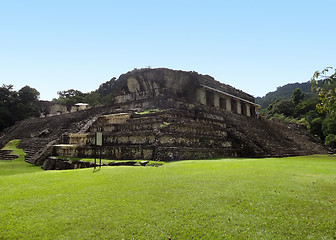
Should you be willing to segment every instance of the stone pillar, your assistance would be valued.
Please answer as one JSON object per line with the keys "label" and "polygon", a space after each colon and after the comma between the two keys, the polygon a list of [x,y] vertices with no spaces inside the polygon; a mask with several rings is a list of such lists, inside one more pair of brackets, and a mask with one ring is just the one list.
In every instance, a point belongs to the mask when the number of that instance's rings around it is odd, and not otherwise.
{"label": "stone pillar", "polygon": [[250,117],[251,115],[250,109],[250,105],[248,104],[246,104],[246,115]]}
{"label": "stone pillar", "polygon": [[231,99],[230,98],[226,98],[226,110],[230,112],[232,111],[231,106]]}
{"label": "stone pillar", "polygon": [[216,93],[214,93],[214,107],[219,108],[220,104],[219,103],[219,95]]}
{"label": "stone pillar", "polygon": [[236,103],[237,101],[237,112],[238,114],[242,114],[241,109],[241,102],[237,100]]}
{"label": "stone pillar", "polygon": [[197,91],[197,101],[202,104],[205,105],[206,105],[206,93],[204,88],[199,88]]}

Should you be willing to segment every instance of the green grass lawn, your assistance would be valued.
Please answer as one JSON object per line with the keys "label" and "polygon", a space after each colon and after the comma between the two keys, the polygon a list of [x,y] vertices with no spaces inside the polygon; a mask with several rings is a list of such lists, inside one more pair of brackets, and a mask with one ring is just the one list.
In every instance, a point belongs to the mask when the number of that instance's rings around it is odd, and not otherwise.
{"label": "green grass lawn", "polygon": [[38,171],[40,171],[40,168],[34,166],[25,162],[24,163],[24,158],[25,154],[21,149],[17,149],[16,147],[19,142],[19,140],[12,140],[2,149],[7,150],[12,150],[12,153],[19,156],[19,158],[12,160],[6,161],[0,160],[0,182],[1,184],[1,179],[6,175],[11,175],[27,173],[32,173]]}
{"label": "green grass lawn", "polygon": [[326,156],[308,156],[304,157],[257,159],[231,159],[184,161],[167,163],[160,167],[102,167],[100,171],[95,172],[91,169],[85,169],[58,171],[45,171],[25,163],[20,159],[12,161],[0,161],[0,239],[178,239],[336,239],[336,157]]}

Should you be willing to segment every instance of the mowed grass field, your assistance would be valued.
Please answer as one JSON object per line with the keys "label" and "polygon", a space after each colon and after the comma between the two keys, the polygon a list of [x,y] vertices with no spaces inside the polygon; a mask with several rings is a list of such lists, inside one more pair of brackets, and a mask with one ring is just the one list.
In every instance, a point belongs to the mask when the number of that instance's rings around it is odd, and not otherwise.
{"label": "mowed grass field", "polygon": [[89,169],[54,171],[45,171],[24,162],[22,157],[13,161],[0,161],[0,239],[336,239],[336,156],[306,156],[302,157],[255,159],[231,159],[180,161],[167,163],[160,167],[102,167],[100,171]]}

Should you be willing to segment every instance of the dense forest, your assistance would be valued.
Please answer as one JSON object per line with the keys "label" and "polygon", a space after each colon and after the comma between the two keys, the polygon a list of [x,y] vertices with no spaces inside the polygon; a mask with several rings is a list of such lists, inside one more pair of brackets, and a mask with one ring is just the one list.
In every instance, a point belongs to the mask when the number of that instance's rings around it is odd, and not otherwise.
{"label": "dense forest", "polygon": [[336,71],[327,77],[326,73],[333,70],[332,68],[327,68],[321,72],[317,71],[314,75],[310,82],[303,83],[289,84],[278,88],[277,91],[266,94],[266,96],[258,99],[259,104],[262,106],[261,113],[265,118],[272,119],[277,119],[285,123],[295,123],[303,125],[313,134],[319,136],[324,143],[330,147],[336,148],[336,76],[335,78]]}
{"label": "dense forest", "polygon": [[256,103],[260,104],[263,109],[268,107],[273,101],[277,99],[282,100],[290,99],[294,90],[298,88],[305,96],[305,98],[317,97],[317,93],[312,91],[312,85],[310,81],[306,81],[308,82],[300,83],[291,83],[277,88],[276,91],[271,92],[267,93],[264,97],[256,97]]}
{"label": "dense forest", "polygon": [[39,111],[37,105],[39,98],[40,93],[36,89],[26,86],[17,91],[13,90],[13,85],[3,85],[0,88],[0,131],[3,129],[12,125],[16,122],[26,119],[26,118],[37,117],[39,116]]}
{"label": "dense forest", "polygon": [[76,103],[87,103],[91,106],[106,105],[111,104],[111,99],[113,99],[109,96],[112,94],[113,88],[114,85],[116,81],[115,77],[112,78],[112,79],[100,85],[98,89],[94,91],[92,91],[88,93],[84,93],[80,91],[72,89],[57,92],[59,96],[57,99],[53,99],[53,102],[62,103],[60,104],[65,104],[68,108]]}

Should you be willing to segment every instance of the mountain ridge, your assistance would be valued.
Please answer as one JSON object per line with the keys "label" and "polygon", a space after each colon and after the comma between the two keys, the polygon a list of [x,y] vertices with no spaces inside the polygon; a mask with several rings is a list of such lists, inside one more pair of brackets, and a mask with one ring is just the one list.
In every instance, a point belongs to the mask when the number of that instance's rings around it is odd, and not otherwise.
{"label": "mountain ridge", "polygon": [[316,96],[316,93],[312,92],[311,90],[311,86],[312,86],[310,81],[305,82],[299,83],[300,82],[293,83],[289,83],[285,85],[277,87],[278,88],[274,91],[267,93],[265,96],[261,97],[256,97],[255,100],[257,104],[261,105],[262,108],[266,108],[272,102],[277,99],[287,100],[291,98],[293,92],[296,88],[300,89],[302,93],[304,93],[306,97],[311,97]]}

